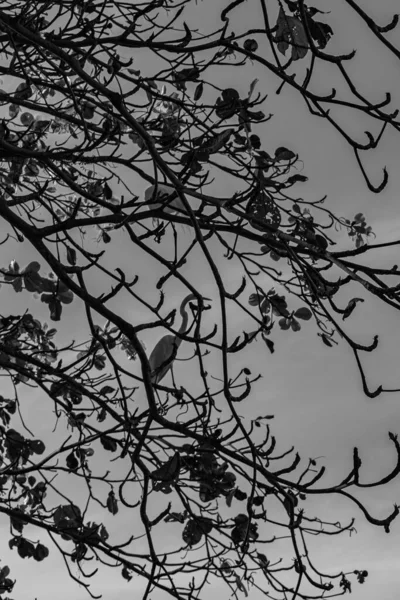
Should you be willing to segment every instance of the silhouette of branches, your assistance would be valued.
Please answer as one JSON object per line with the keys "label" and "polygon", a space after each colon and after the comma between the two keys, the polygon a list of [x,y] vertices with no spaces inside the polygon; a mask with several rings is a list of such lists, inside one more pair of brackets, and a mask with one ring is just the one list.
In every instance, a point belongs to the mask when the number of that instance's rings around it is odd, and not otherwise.
{"label": "silhouette of branches", "polygon": [[[267,149],[257,132],[272,116],[263,111],[268,102],[257,80],[237,88],[221,86],[221,74],[230,70],[236,78],[250,62],[263,68],[281,94],[289,86],[304,100],[311,114],[326,120],[350,146],[369,189],[378,194],[389,181],[386,168],[380,182],[372,182],[362,162],[362,152],[376,149],[387,129],[399,131],[398,111],[389,92],[377,103],[368,98],[349,74],[354,48],[329,52],[341,20],[299,0],[259,1],[255,25],[240,26],[244,0],[231,2],[202,29],[195,24],[205,6],[188,0],[146,0],[141,3],[116,0],[0,1],[0,112],[0,210],[4,248],[23,244],[26,266],[7,258],[1,267],[3,293],[23,293],[28,307],[23,314],[3,314],[0,321],[0,366],[5,388],[0,400],[1,437],[0,512],[10,520],[10,545],[23,558],[46,559],[50,549],[35,535],[51,537],[51,549],[61,555],[69,575],[93,597],[90,581],[99,568],[120,568],[123,579],[140,579],[144,600],[155,590],[180,600],[206,597],[207,583],[225,582],[228,594],[238,597],[254,588],[275,599],[326,598],[350,591],[353,579],[364,584],[367,571],[337,572],[318,566],[309,549],[311,536],[331,536],[354,531],[354,521],[344,524],[315,517],[306,502],[315,495],[342,496],[371,524],[388,532],[399,507],[380,520],[366,510],[357,489],[386,485],[400,473],[400,448],[396,434],[390,433],[397,465],[378,481],[366,482],[358,450],[354,449],[352,470],[340,482],[324,485],[325,468],[312,458],[304,463],[294,448],[279,451],[269,424],[272,414],[245,420],[241,413],[261,379],[246,366],[233,370],[231,357],[240,353],[246,365],[250,345],[265,344],[271,354],[284,341],[277,331],[301,332],[302,326],[313,328],[326,347],[345,342],[353,352],[365,394],[372,398],[395,389],[369,386],[361,356],[378,348],[378,335],[364,345],[351,334],[347,319],[371,298],[399,310],[398,267],[376,268],[373,259],[381,249],[400,244],[400,240],[377,241],[364,215],[336,215],[320,200],[300,198],[298,189],[308,178],[299,171],[299,156],[289,148]],[[174,353],[171,374],[155,384],[142,336],[154,331],[173,334],[185,350]],[[379,26],[354,0],[344,3],[397,60],[400,52],[386,34],[397,27],[398,16]],[[29,393],[40,397],[54,433],[43,443],[24,414]],[[344,86],[323,95],[317,91],[320,66],[339,72]],[[180,331],[176,307],[168,311],[169,299],[179,302],[190,293],[198,300],[190,305],[188,330]],[[367,118],[372,128],[360,137],[345,129],[349,114]],[[14,582],[6,565],[0,572],[0,596],[12,592]],[[69,319],[73,319],[80,338],[70,338]],[[48,327],[43,315],[60,324],[60,331]]]}

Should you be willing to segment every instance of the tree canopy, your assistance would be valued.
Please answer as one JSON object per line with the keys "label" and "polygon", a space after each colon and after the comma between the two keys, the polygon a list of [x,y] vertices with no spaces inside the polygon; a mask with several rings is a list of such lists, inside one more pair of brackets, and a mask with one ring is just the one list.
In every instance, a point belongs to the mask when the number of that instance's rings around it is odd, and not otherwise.
{"label": "tree canopy", "polygon": [[[307,508],[309,499],[328,496],[344,498],[372,525],[389,532],[399,507],[379,519],[364,507],[365,489],[388,484],[400,472],[400,447],[396,433],[389,433],[396,459],[394,468],[376,482],[364,475],[357,447],[347,473],[334,484],[324,484],[325,468],[312,459],[303,461],[294,447],[278,451],[268,411],[254,419],[243,418],[255,391],[266,383],[247,362],[256,345],[267,353],[279,352],[286,335],[313,328],[322,346],[348,345],[365,394],[373,399],[394,388],[370,385],[362,358],[378,348],[378,334],[365,345],[352,334],[351,317],[360,304],[373,299],[395,311],[400,307],[398,266],[375,267],[373,258],[380,249],[400,244],[398,240],[377,240],[364,214],[337,215],[323,198],[300,197],[302,184],[307,181],[300,154],[286,145],[271,148],[260,132],[271,117],[263,82],[245,79],[247,66],[257,66],[268,80],[268,94],[290,91],[350,146],[367,188],[374,193],[382,192],[390,179],[386,168],[377,182],[364,165],[365,152],[376,149],[387,131],[398,133],[400,121],[389,90],[374,102],[351,74],[355,40],[335,42],[344,13],[328,13],[301,0],[252,1],[252,15],[245,0],[218,3],[166,0],[8,0],[0,2],[0,138],[1,294],[22,294],[27,308],[23,313],[2,312],[0,322],[1,515],[10,525],[9,545],[22,559],[45,560],[51,551],[61,554],[68,574],[95,597],[90,584],[98,566],[119,569],[123,579],[141,581],[142,597],[205,598],[208,583],[224,582],[227,596],[239,597],[258,590],[275,599],[324,598],[350,591],[353,583],[365,583],[368,571],[320,571],[307,547],[311,536],[334,536],[354,529],[354,522],[324,521]],[[365,25],[366,33],[396,60],[400,54],[393,40],[399,16],[380,24],[353,0],[344,0],[346,10]],[[170,335],[170,350],[156,372],[142,338],[149,331]],[[29,395],[40,401],[49,432],[45,442],[25,424],[24,414]],[[318,87],[320,69],[331,68],[341,79],[340,87],[321,94]],[[13,593],[16,576],[4,563],[0,571],[0,597]],[[180,328],[179,306],[187,296],[187,326]],[[114,521],[123,519],[125,539],[113,535]],[[275,558],[273,547],[285,542],[284,558]],[[368,131],[353,132],[358,116]],[[200,17],[218,7],[218,20]]]}

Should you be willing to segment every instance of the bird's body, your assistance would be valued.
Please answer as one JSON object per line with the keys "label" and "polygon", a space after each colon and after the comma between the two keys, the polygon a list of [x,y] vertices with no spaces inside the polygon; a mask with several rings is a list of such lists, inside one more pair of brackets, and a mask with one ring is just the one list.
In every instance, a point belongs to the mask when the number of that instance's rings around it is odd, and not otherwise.
{"label": "bird's body", "polygon": [[[144,196],[145,203],[155,210],[156,210],[162,207],[163,211],[168,214],[175,215],[187,216],[187,211],[181,199],[173,186],[166,184],[157,184],[157,186],[153,185],[146,189]],[[183,231],[190,232],[191,228],[186,225],[182,225]]]}
{"label": "bird's body", "polygon": [[[181,337],[169,334],[167,334],[159,340],[151,353],[149,360],[151,371],[151,379],[152,383],[158,384],[170,370],[176,357],[177,351],[182,341]],[[180,308],[180,313],[182,317],[182,322],[179,330],[179,334],[185,334],[189,318],[186,310],[186,306],[191,300],[196,300],[196,296],[193,294],[189,294],[182,302]]]}
{"label": "bird's body", "polygon": [[[163,209],[166,213],[175,214],[186,212],[185,207],[175,188],[171,185],[158,183],[157,186],[153,185],[146,189],[144,196],[145,202],[151,205],[155,209],[163,207]],[[172,199],[168,200],[169,196]]]}
{"label": "bird's body", "polygon": [[155,346],[150,356],[149,361],[152,369],[151,378],[152,383],[159,383],[171,368],[175,357],[178,346],[175,342],[176,336],[169,334],[162,337]]}

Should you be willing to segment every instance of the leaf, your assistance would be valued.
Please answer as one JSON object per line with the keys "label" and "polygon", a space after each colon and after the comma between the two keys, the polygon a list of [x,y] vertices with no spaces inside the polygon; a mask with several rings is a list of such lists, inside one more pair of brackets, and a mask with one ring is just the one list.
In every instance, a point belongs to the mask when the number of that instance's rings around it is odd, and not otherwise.
{"label": "leaf", "polygon": [[302,307],[298,309],[294,312],[295,317],[308,321],[312,318],[312,313],[310,309],[306,307]]}
{"label": "leaf", "polygon": [[113,193],[111,188],[107,182],[105,182],[103,188],[103,194],[106,199],[109,200],[113,197]]}
{"label": "leaf", "polygon": [[76,265],[76,260],[77,254],[75,249],[68,246],[67,249],[67,259],[68,263],[74,266]]}
{"label": "leaf", "polygon": [[364,302],[364,299],[360,298],[354,298],[349,301],[349,302],[343,313],[343,320],[344,320],[350,316],[354,310],[358,302]]}
{"label": "leaf", "polygon": [[268,348],[272,355],[273,352],[274,354],[274,342],[267,337],[267,336],[263,334],[262,336],[264,341]]}
{"label": "leaf", "polygon": [[79,467],[79,462],[75,455],[76,454],[72,451],[71,453],[67,455],[66,459],[66,463],[67,467],[70,471],[76,471]]}
{"label": "leaf", "polygon": [[40,455],[44,453],[45,449],[45,445],[42,440],[31,440],[30,443],[30,447],[33,452],[33,453],[38,454]]}
{"label": "leaf", "polygon": [[290,150],[284,147],[280,147],[276,149],[275,154],[275,158],[278,162],[281,161],[289,161],[296,158],[296,154]]}
{"label": "leaf", "polygon": [[[263,226],[263,222],[270,227],[277,229],[281,222],[281,215],[279,209],[270,195],[262,191],[256,195],[258,196],[251,198],[247,205],[246,211],[250,218],[250,222],[251,226],[261,231],[265,232],[265,227]],[[262,223],[255,222],[251,217],[255,218]]]}
{"label": "leaf", "polygon": [[292,185],[297,182],[304,182],[308,181],[308,177],[305,176],[300,174],[295,174],[291,176],[286,180],[286,183]]}
{"label": "leaf", "polygon": [[329,347],[332,347],[333,345],[329,338],[326,334],[325,335],[324,333],[319,336],[321,337],[324,344]]}
{"label": "leaf", "polygon": [[61,302],[65,304],[69,304],[73,302],[74,296],[73,292],[61,281],[59,281],[58,284],[58,292],[57,297]]}
{"label": "leaf", "polygon": [[5,566],[1,569],[0,574],[0,582],[2,582],[7,578],[10,573],[10,568],[7,566]]}
{"label": "leaf", "polygon": [[307,22],[311,37],[313,38],[317,45],[320,49],[324,49],[329,41],[333,33],[332,27],[326,23],[315,21],[311,18],[318,12],[323,12],[313,8],[309,8],[308,13],[306,16]]}
{"label": "leaf", "polygon": [[234,492],[234,496],[238,501],[242,501],[246,499],[247,497],[247,493],[243,491],[238,488],[236,488]]}
{"label": "leaf", "polygon": [[9,109],[9,115],[11,119],[15,118],[18,114],[20,110],[20,105],[10,104]]}
{"label": "leaf", "polygon": [[250,100],[256,86],[259,80],[257,79],[258,78],[254,79],[250,85],[248,97],[248,100]]}
{"label": "leaf", "polygon": [[17,548],[18,555],[22,558],[29,558],[33,556],[34,556],[35,548],[33,544],[29,541],[24,538],[20,538],[19,541]]}
{"label": "leaf", "polygon": [[182,536],[183,541],[189,546],[191,547],[195,545],[200,542],[203,536],[203,532],[194,520],[189,520],[186,525],[183,531]]}
{"label": "leaf", "polygon": [[93,361],[93,366],[98,370],[102,370],[105,368],[106,360],[105,356],[103,355],[96,354]]}
{"label": "leaf", "polygon": [[21,82],[18,86],[15,91],[15,95],[17,98],[24,99],[24,100],[28,99],[32,96],[33,92],[31,86],[25,82]]}
{"label": "leaf", "polygon": [[277,27],[275,38],[279,52],[285,55],[288,48],[291,46],[292,56],[292,60],[297,60],[305,57],[308,51],[308,41],[302,22],[297,17],[291,16],[287,16],[281,7],[276,26]]}
{"label": "leaf", "polygon": [[85,120],[89,120],[93,119],[95,112],[95,107],[92,103],[88,102],[84,102],[82,106],[82,116]]}
{"label": "leaf", "polygon": [[100,441],[103,447],[106,451],[114,452],[117,450],[118,446],[116,440],[111,437],[107,435],[103,435],[100,437]]}
{"label": "leaf", "polygon": [[35,293],[35,292],[39,292],[39,293],[43,291],[43,280],[41,276],[36,272],[26,273],[23,279],[25,287],[27,291]]}
{"label": "leaf", "polygon": [[301,330],[301,326],[299,322],[295,319],[293,317],[290,324],[291,326],[291,330],[292,328],[293,332],[297,332]]}
{"label": "leaf", "polygon": [[197,86],[194,93],[194,101],[198,101],[202,96],[204,87],[203,82],[200,82]]}
{"label": "leaf", "polygon": [[206,141],[201,145],[200,150],[206,151],[207,153],[212,154],[217,152],[226,145],[235,130],[232,127],[215,136]]}
{"label": "leaf", "polygon": [[250,306],[257,306],[261,302],[262,298],[259,294],[255,293],[253,294],[251,294],[248,301]]}
{"label": "leaf", "polygon": [[279,325],[282,330],[288,330],[290,327],[290,320],[285,318],[283,318],[278,321],[278,323]]}
{"label": "leaf", "polygon": [[222,98],[218,98],[216,102],[216,109],[215,107],[216,116],[222,120],[225,120],[230,118],[240,111],[241,105],[239,94],[234,88],[228,88],[222,91]]}
{"label": "leaf", "polygon": [[240,577],[237,573],[234,573],[234,575],[238,589],[244,593],[246,597],[248,596],[248,592],[245,586],[244,586]]}
{"label": "leaf", "polygon": [[258,44],[256,40],[252,39],[248,39],[244,42],[243,46],[246,51],[253,52],[253,53],[257,51],[258,47]]}
{"label": "leaf", "polygon": [[116,515],[119,511],[117,499],[116,500],[115,494],[113,490],[111,490],[108,495],[107,500],[107,508],[110,513],[114,515]]}
{"label": "leaf", "polygon": [[[265,117],[265,113],[262,111],[254,111],[246,110],[244,111],[243,112],[244,120],[247,121],[257,121],[255,122],[262,121]],[[242,111],[241,114],[242,116]]]}
{"label": "leaf", "polygon": [[171,483],[175,481],[179,475],[180,467],[180,457],[177,451],[172,458],[157,469],[151,473],[151,477],[155,480]]}
{"label": "leaf", "polygon": [[57,527],[75,527],[79,526],[82,522],[82,516],[81,511],[79,507],[73,504],[69,504],[67,505],[61,505],[54,511],[53,518],[54,522]]}
{"label": "leaf", "polygon": [[52,297],[52,298],[49,303],[50,315],[50,319],[54,321],[60,321],[62,312],[62,306],[60,301],[56,298]]}
{"label": "leaf", "polygon": [[40,543],[38,543],[34,551],[33,557],[36,561],[40,562],[44,560],[49,554],[49,551],[47,547]]}
{"label": "leaf", "polygon": [[125,580],[130,581],[132,578],[133,577],[128,568],[129,567],[124,566],[122,569],[121,574],[122,576]]}
{"label": "leaf", "polygon": [[22,124],[26,126],[28,126],[34,121],[34,117],[31,113],[25,112],[21,114],[20,119]]}
{"label": "leaf", "polygon": [[204,534],[208,534],[212,530],[213,526],[212,521],[206,518],[199,518],[195,520],[191,519],[187,523],[182,534],[183,541],[190,546],[193,546],[200,542]]}
{"label": "leaf", "polygon": [[106,395],[114,392],[115,390],[116,389],[110,386],[107,385],[102,388],[101,387],[100,394],[102,395]]}

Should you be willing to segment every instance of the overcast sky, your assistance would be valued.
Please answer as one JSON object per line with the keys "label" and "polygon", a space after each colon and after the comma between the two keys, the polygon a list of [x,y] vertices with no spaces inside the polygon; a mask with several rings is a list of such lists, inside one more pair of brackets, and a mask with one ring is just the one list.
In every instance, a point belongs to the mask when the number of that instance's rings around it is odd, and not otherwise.
{"label": "overcast sky", "polygon": [[[262,372],[263,376],[242,411],[248,417],[274,413],[273,432],[282,451],[294,444],[303,458],[323,456],[322,462],[328,469],[327,482],[342,479],[351,468],[353,446],[358,445],[363,463],[364,481],[379,478],[393,467],[395,456],[387,432],[400,432],[400,395],[396,393],[371,400],[364,396],[353,356],[344,343],[331,349],[324,346],[311,323],[305,323],[300,333],[279,332],[275,335],[276,351],[272,356],[262,344],[252,347],[246,358],[253,373]],[[238,72],[227,69],[220,76],[220,85],[233,86],[244,96],[255,76],[260,80],[259,89],[270,93],[264,109],[275,117],[261,128],[265,150],[273,152],[277,146],[286,146],[299,153],[309,182],[297,190],[299,195],[315,199],[328,194],[327,205],[333,212],[350,218],[358,212],[364,212],[379,241],[398,239],[400,227],[399,201],[400,171],[398,167],[399,137],[389,131],[379,149],[366,162],[375,182],[379,180],[382,167],[387,164],[391,178],[386,190],[378,196],[368,192],[351,151],[328,124],[311,116],[299,96],[285,87],[281,95],[276,97],[277,80],[255,65]],[[321,570],[335,569],[339,570],[368,569],[369,577],[365,586],[354,585],[352,600],[397,600],[400,581],[398,551],[400,544],[400,522],[394,522],[390,536],[366,523],[355,507],[335,498],[314,500],[316,515],[343,521],[355,515],[358,534],[326,539],[316,538],[311,545]],[[361,49],[352,71],[365,90],[380,98],[387,89],[400,99],[398,66],[385,50],[377,45],[340,1],[317,3],[321,9],[336,9],[329,21],[337,37],[329,49],[341,48],[341,52],[349,51],[356,45]],[[368,342],[376,332],[380,334],[382,345],[371,357],[365,357],[371,389],[382,383],[400,387],[398,360],[399,318],[396,312],[373,300],[358,307],[351,319],[352,332],[362,342]],[[87,596],[69,580],[61,561],[52,548],[50,558],[41,563],[19,559],[5,547],[2,556],[20,579],[13,596],[19,600],[49,599],[78,600]],[[157,280],[151,264],[136,263],[129,253],[128,240],[121,237],[107,248],[106,264],[118,264],[131,276],[140,272],[145,293]],[[102,593],[106,600],[121,600],[132,598],[135,592],[135,580],[128,583],[111,569],[101,571],[93,583],[93,592]],[[400,500],[400,480],[380,490],[366,490],[362,497],[375,516],[382,516],[391,511],[394,503]],[[24,409],[37,434],[48,435],[46,404],[37,394],[30,394],[31,405]],[[80,339],[82,314],[68,306],[59,327],[61,334]],[[199,27],[212,21],[226,3],[206,0],[193,7]],[[3,314],[22,312],[26,305],[26,294],[17,295],[2,287]],[[369,0],[362,3],[366,9],[382,15],[382,23],[398,8],[396,0],[382,0],[378,3]],[[31,259],[30,249],[9,244],[2,247],[3,265],[15,257],[22,265]],[[247,20],[254,25],[258,15],[257,2],[247,0],[237,17],[243,29]],[[148,317],[122,300],[117,308],[134,323]],[[374,260],[383,266],[396,264],[398,249],[382,251]],[[196,269],[196,280],[206,296],[210,296],[209,276],[205,269]],[[338,84],[332,72],[321,73],[321,89]],[[168,299],[168,306],[172,308],[183,298],[178,288]],[[148,349],[152,348],[159,335],[149,331],[144,340]],[[39,317],[48,320],[44,307],[37,303],[32,305]],[[249,329],[249,323],[242,315],[238,315],[237,329]],[[209,592],[212,598],[226,594],[228,590],[215,588]],[[2,535],[4,547],[9,537],[7,521],[4,521]],[[222,182],[216,182],[215,193],[228,194]],[[232,278],[232,288],[237,281],[233,268],[226,277]],[[124,524],[120,518],[115,531],[123,532]],[[260,595],[252,590],[250,600],[259,600]],[[165,531],[174,536],[174,526],[169,524]],[[359,125],[349,117],[347,122],[350,128]],[[144,191],[145,184],[138,181],[138,190]],[[350,243],[342,234],[340,244]],[[218,315],[211,310],[207,318]],[[191,234],[182,232],[183,240]],[[194,264],[187,264],[187,274]],[[93,293],[97,282],[91,281]]]}

